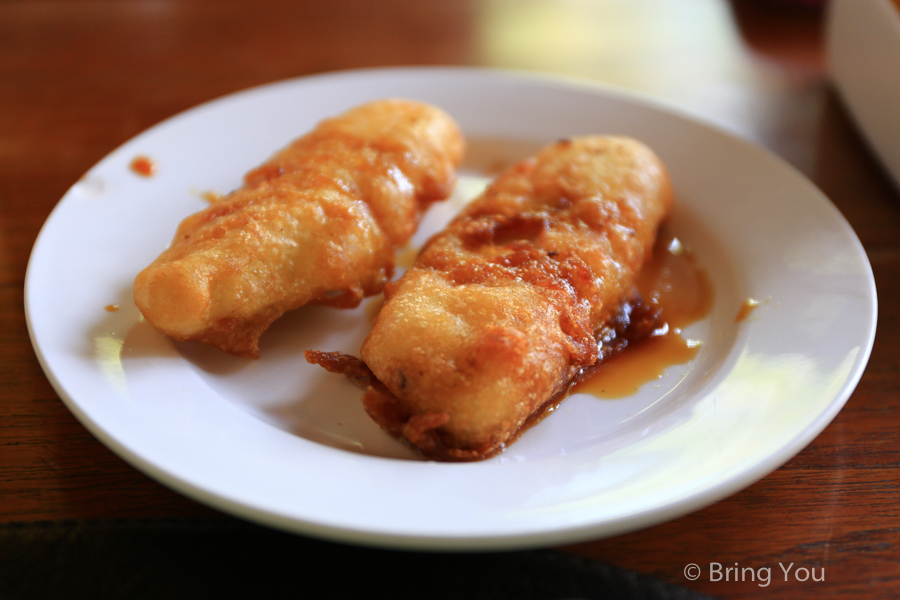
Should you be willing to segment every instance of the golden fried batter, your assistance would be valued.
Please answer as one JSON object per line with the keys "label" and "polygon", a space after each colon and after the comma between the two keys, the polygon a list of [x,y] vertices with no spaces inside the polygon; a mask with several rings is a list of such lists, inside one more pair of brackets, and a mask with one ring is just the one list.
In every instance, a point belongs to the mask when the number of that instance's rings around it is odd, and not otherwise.
{"label": "golden fried batter", "polygon": [[379,293],[393,272],[396,249],[412,236],[426,207],[451,194],[464,143],[456,124],[446,113],[430,105],[404,100],[384,100],[365,104],[324,122],[245,176],[245,186],[181,222],[170,247],[135,278],[134,291],[135,302],[149,323],[177,340],[200,340],[232,354],[257,358],[259,335],[284,312],[314,302],[343,308],[356,306],[363,297]]}
{"label": "golden fried batter", "polygon": [[492,456],[513,440],[527,419],[567,385],[578,371],[598,360],[597,336],[633,292],[634,277],[651,252],[658,227],[673,201],[665,166],[644,144],[623,137],[584,137],[559,142],[506,171],[448,227],[429,241],[411,270],[385,290],[387,300],[361,350],[362,359],[383,387],[375,386],[363,397],[367,412],[389,433],[407,439],[428,457],[447,460],[473,460]]}

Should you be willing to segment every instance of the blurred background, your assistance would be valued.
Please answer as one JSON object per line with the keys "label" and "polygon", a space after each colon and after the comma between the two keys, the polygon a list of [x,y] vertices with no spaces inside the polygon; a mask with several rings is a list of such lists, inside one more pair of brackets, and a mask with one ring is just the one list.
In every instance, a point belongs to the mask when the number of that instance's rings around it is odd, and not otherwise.
{"label": "blurred background", "polygon": [[[696,562],[731,561],[757,565],[784,561],[827,566],[828,586],[815,589],[816,595],[851,598],[900,595],[896,466],[900,460],[894,421],[900,398],[900,195],[856,127],[830,77],[824,33],[829,3],[795,0],[163,0],[0,0],[0,581],[24,565],[46,565],[32,580],[69,565],[59,549],[73,548],[88,560],[111,561],[105,575],[127,571],[148,557],[110,538],[122,523],[135,544],[151,541],[159,550],[149,571],[131,577],[131,598],[141,586],[159,585],[172,565],[162,554],[188,560],[186,553],[246,553],[248,546],[284,552],[297,560],[319,553],[316,568],[344,559],[359,566],[372,555],[335,545],[311,545],[240,525],[153,482],[105,449],[66,409],[44,375],[31,348],[23,308],[23,285],[30,250],[43,222],[67,189],[111,150],[152,125],[209,99],[278,80],[337,70],[407,65],[459,65],[535,71],[608,83],[640,93],[762,145],[785,159],[820,187],[854,227],[873,266],[882,304],[875,351],[858,390],[834,422],[801,455],[753,486],[707,509],[641,532],[559,549],[563,555],[588,557],[627,569],[618,581],[643,582],[635,572],[682,587],[685,548]],[[810,597],[809,586],[718,585],[698,580],[690,588],[722,597]],[[630,597],[693,597],[679,587],[674,591],[651,583]],[[379,556],[389,566],[422,564],[385,552]],[[503,572],[511,575],[551,566],[538,560]],[[76,535],[86,523],[101,523],[89,537]],[[27,527],[35,523],[52,524],[42,535]],[[59,589],[72,580],[60,569]],[[265,574],[290,564],[265,564]],[[462,558],[452,568],[473,569]],[[216,565],[203,563],[200,571],[213,573]],[[576,576],[601,577],[589,568]]]}
{"label": "blurred background", "polygon": [[[221,95],[281,79],[341,69],[407,65],[465,65],[530,70],[593,79],[652,95],[776,150],[808,175],[816,170],[816,149],[808,144],[833,98],[827,88],[827,72],[821,48],[824,3],[769,0],[398,0],[261,1],[225,0],[3,0],[0,4],[0,175],[6,196],[22,196],[26,187],[43,186],[38,196],[48,209],[84,171],[125,140],[171,115]],[[3,237],[19,258],[28,251],[41,222],[21,222]],[[0,271],[21,270],[4,252]],[[14,201],[2,210],[16,210]]]}

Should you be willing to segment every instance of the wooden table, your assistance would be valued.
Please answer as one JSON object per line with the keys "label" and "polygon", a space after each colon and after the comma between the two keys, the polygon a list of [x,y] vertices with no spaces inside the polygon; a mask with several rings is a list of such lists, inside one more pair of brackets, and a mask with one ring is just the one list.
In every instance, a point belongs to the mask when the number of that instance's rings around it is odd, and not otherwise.
{"label": "wooden table", "polygon": [[[856,391],[831,425],[805,450],[779,470],[734,496],[686,517],[631,534],[569,546],[563,549],[721,597],[897,597],[900,593],[900,487],[897,482],[900,447],[895,420],[900,403],[900,196],[854,127],[829,81],[821,31],[823,12],[814,8],[788,8],[777,2],[715,0],[570,3],[507,0],[429,1],[405,0],[264,0],[45,1],[9,0],[0,5],[0,521],[7,523],[74,519],[224,517],[148,479],[98,443],[65,408],[38,365],[28,337],[23,307],[23,283],[30,250],[42,223],[66,190],[92,165],[125,140],[173,114],[220,95],[276,80],[339,69],[394,65],[472,65],[531,69],[592,78],[651,93],[761,144],[783,157],[821,188],[854,227],[873,266],[880,299],[878,330],[873,355]],[[751,581],[686,580],[682,570],[687,563],[773,567],[773,582],[764,588]],[[825,582],[782,581],[777,564],[825,570]]]}

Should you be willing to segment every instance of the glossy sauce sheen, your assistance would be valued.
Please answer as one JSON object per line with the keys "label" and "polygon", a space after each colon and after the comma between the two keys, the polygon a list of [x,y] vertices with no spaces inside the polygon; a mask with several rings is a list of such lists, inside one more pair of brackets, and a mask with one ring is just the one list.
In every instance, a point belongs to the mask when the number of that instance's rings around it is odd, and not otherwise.
{"label": "glossy sauce sheen", "polygon": [[748,318],[753,311],[760,303],[759,301],[752,298],[748,298],[742,305],[735,319],[736,323],[743,321]]}
{"label": "glossy sauce sheen", "polygon": [[[605,399],[621,398],[633,394],[644,384],[660,377],[669,366],[686,363],[695,357],[701,346],[700,342],[683,338],[680,329],[706,317],[713,307],[714,293],[712,283],[689,249],[664,226],[661,229],[652,256],[639,273],[637,283],[639,297],[630,304],[631,319],[627,319],[618,329],[620,335],[609,346],[601,345],[601,357],[595,364],[582,370],[574,379],[567,389],[552,398],[530,416],[507,446],[515,441],[526,431],[556,410],[565,399],[573,394],[582,393]],[[657,327],[649,337],[640,332],[649,326]],[[638,341],[626,339],[630,336]]]}
{"label": "glossy sauce sheen", "polygon": [[635,392],[644,384],[660,377],[668,366],[687,362],[696,357],[701,343],[681,337],[682,328],[707,316],[712,308],[714,295],[712,284],[704,269],[698,265],[692,253],[665,226],[660,232],[652,257],[639,274],[637,285],[641,295],[650,306],[659,306],[664,326],[659,329],[664,332],[630,344],[624,349],[584,370],[570,389],[568,393],[585,393],[608,399],[625,397]]}

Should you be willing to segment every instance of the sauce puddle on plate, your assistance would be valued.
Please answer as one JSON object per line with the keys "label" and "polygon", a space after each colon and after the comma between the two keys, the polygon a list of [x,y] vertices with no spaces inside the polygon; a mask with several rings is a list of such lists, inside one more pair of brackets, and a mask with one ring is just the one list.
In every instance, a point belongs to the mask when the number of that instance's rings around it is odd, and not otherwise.
{"label": "sauce puddle on plate", "polygon": [[[639,274],[637,285],[642,301],[632,304],[632,323],[657,309],[661,310],[659,318],[652,321],[659,327],[648,337],[635,341],[623,341],[615,336],[609,347],[601,346],[601,356],[605,347],[609,355],[578,373],[568,387],[556,395],[530,416],[520,429],[515,439],[558,408],[568,396],[578,393],[589,394],[601,399],[616,399],[631,395],[643,385],[660,377],[669,366],[686,363],[694,358],[702,345],[700,341],[685,339],[681,334],[682,328],[706,317],[712,309],[714,295],[711,280],[687,247],[664,226],[660,232],[651,258]],[[626,328],[622,337],[627,338],[630,329]]]}
{"label": "sauce puddle on plate", "polygon": [[706,317],[713,306],[713,287],[707,274],[687,247],[664,226],[660,233],[651,258],[639,274],[637,286],[645,302],[660,307],[662,320],[666,325],[658,334],[629,344],[627,348],[583,370],[577,377],[567,394],[584,393],[607,399],[622,398],[635,392],[644,384],[660,377],[668,366],[687,363],[695,357],[701,346],[700,342],[683,338],[681,334],[682,328]]}

